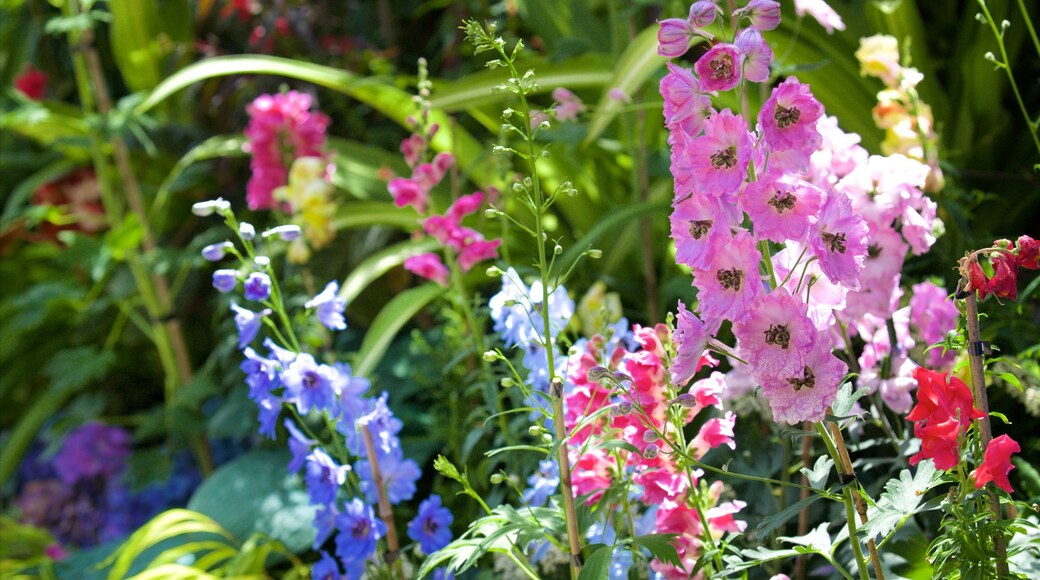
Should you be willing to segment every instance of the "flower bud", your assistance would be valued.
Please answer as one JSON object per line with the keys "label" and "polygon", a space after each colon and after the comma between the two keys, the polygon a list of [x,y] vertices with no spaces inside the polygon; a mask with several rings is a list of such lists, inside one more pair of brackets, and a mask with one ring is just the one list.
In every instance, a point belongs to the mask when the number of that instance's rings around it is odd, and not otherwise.
{"label": "flower bud", "polygon": [[643,433],[642,438],[644,442],[653,443],[660,439],[660,438],[656,432],[652,430],[648,430]]}
{"label": "flower bud", "polygon": [[230,208],[230,203],[222,198],[218,198],[215,200],[200,202],[193,204],[192,209],[192,213],[198,216],[203,217],[209,216],[217,212],[222,213]]}
{"label": "flower bud", "polygon": [[738,13],[748,17],[753,27],[762,31],[775,29],[779,25],[780,19],[780,4],[774,0],[751,0],[743,9],[738,11]]}
{"label": "flower bud", "polygon": [[697,404],[695,396],[689,393],[685,393],[680,395],[671,401],[671,404],[678,404],[686,408],[694,408]]}
{"label": "flower bud", "polygon": [[498,217],[501,213],[500,211],[492,208],[489,208],[484,211],[485,218],[492,219]]}
{"label": "flower bud", "polygon": [[271,285],[270,277],[266,274],[258,272],[253,272],[247,278],[244,284],[245,290],[245,296],[248,300],[261,301],[268,299],[270,297]]}
{"label": "flower bud", "polygon": [[503,388],[508,388],[512,387],[516,384],[515,383],[512,378],[506,377],[505,377],[501,379],[500,384]]}
{"label": "flower bud", "polygon": [[591,367],[587,373],[587,379],[589,382],[598,383],[609,377],[613,377],[613,373],[608,369],[599,365]]}
{"label": "flower bud", "polygon": [[483,359],[487,362],[492,362],[497,361],[500,355],[496,351],[490,350],[483,353]]}
{"label": "flower bud", "polygon": [[499,473],[495,473],[490,476],[490,483],[493,485],[500,485],[504,481],[504,477]]}
{"label": "flower bud", "polygon": [[599,249],[590,249],[584,253],[591,259],[598,259],[602,258],[603,252]]}
{"label": "flower bud", "polygon": [[486,275],[489,277],[497,277],[503,274],[502,270],[495,266],[489,266],[486,271]]}
{"label": "flower bud", "polygon": [[617,407],[619,415],[625,415],[629,414],[634,411],[634,404],[628,401],[623,401],[618,403]]}
{"label": "flower bud", "polygon": [[238,278],[238,274],[237,270],[229,269],[220,269],[213,272],[212,286],[222,293],[227,293],[234,289],[237,283]]}
{"label": "flower bud", "polygon": [[644,449],[643,454],[644,458],[649,459],[654,459],[659,455],[660,449],[657,444],[651,443]]}
{"label": "flower bud", "polygon": [[256,233],[255,227],[251,224],[246,222],[242,222],[239,226],[239,232],[242,238],[246,240],[254,240]]}
{"label": "flower bud", "polygon": [[563,253],[563,249],[561,245],[557,244],[554,247],[553,251],[554,255],[560,255]]}
{"label": "flower bud", "polygon": [[671,18],[659,22],[660,27],[658,31],[658,47],[657,51],[659,55],[668,58],[677,58],[686,53],[689,48],[690,41],[694,33],[694,27],[689,21],[678,18]]}
{"label": "flower bud", "polygon": [[229,249],[234,245],[227,241],[213,244],[207,246],[202,249],[201,254],[207,261],[215,262],[223,259]]}
{"label": "flower bud", "polygon": [[703,28],[711,24],[715,20],[717,13],[717,8],[715,4],[712,0],[699,0],[691,5],[689,16],[690,23],[696,28]]}
{"label": "flower bud", "polygon": [[300,226],[288,224],[290,225],[283,225],[268,229],[261,234],[266,239],[272,236],[276,236],[285,241],[291,241],[299,237],[302,233]]}
{"label": "flower bud", "polygon": [[531,437],[536,437],[544,433],[544,429],[538,425],[533,425],[528,428],[528,432]]}
{"label": "flower bud", "polygon": [[270,265],[270,259],[268,256],[260,255],[254,258],[254,264],[261,268],[265,268]]}

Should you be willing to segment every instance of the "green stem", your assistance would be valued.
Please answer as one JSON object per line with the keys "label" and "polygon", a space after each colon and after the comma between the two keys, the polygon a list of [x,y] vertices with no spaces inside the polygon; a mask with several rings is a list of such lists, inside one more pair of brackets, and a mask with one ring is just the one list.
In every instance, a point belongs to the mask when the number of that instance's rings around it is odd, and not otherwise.
{"label": "green stem", "polygon": [[[856,533],[857,527],[855,521],[856,516],[851,484],[843,489],[847,525],[849,532],[849,538],[854,554],[860,578],[864,580],[868,580],[869,576],[865,559]],[[842,465],[843,461],[822,422],[816,422],[815,426],[835,463],[836,467]]]}
{"label": "green stem", "polygon": [[[1038,137],[1037,124],[1031,119],[1011,70],[1008,56],[1003,38],[1003,32],[998,27],[987,7],[985,0],[978,0],[978,3],[995,37],[1001,56],[1001,61],[997,63],[1000,68],[1003,68],[1007,76],[1012,90],[1021,111],[1030,129],[1030,135],[1039,154],[1040,152],[1040,135]],[[1034,42],[1037,42],[1034,31],[1033,34]]]}
{"label": "green stem", "polygon": [[1018,5],[1021,13],[1022,13],[1024,21],[1038,56],[1040,56],[1040,41],[1025,6],[1024,0],[1018,0]]}

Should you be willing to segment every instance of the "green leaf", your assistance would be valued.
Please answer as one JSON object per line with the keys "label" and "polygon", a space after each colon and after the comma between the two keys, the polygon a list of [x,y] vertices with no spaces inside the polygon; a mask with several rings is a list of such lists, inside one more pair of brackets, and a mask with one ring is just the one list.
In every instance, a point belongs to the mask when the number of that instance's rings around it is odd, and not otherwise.
{"label": "green leaf", "polygon": [[375,226],[379,225],[396,227],[408,231],[417,229],[419,221],[418,215],[412,208],[398,208],[391,202],[352,202],[340,204],[333,219],[332,224],[335,230]]}
{"label": "green leaf", "polygon": [[1025,390],[1019,379],[1012,373],[1005,372],[996,375],[1001,379],[1015,387],[1021,392]]}
{"label": "green leaf", "polygon": [[374,281],[391,269],[404,263],[408,258],[434,250],[438,247],[436,240],[428,237],[420,240],[411,240],[393,245],[371,255],[357,265],[343,282],[339,292],[339,297],[343,299],[349,304],[366,288]]}
{"label": "green leaf", "polygon": [[918,463],[916,473],[912,473],[905,469],[900,472],[898,479],[891,479],[885,485],[885,490],[879,498],[875,506],[870,507],[867,523],[862,526],[861,533],[868,538],[875,539],[880,536],[887,537],[905,523],[906,519],[925,508],[920,503],[927,492],[942,482],[942,474],[936,469],[932,460],[927,459]]}
{"label": "green leaf", "polygon": [[155,0],[109,0],[108,5],[113,17],[109,31],[112,48],[112,55],[128,87],[134,92],[151,90],[161,81],[161,63],[165,53],[160,41],[158,12]]}
{"label": "green leaf", "polygon": [[814,529],[805,535],[792,537],[782,536],[777,539],[780,541],[805,547],[810,550],[830,557],[834,549],[834,545],[830,535],[826,530],[828,523],[824,522]]}
{"label": "green leaf", "polygon": [[812,470],[802,467],[800,471],[807,479],[811,487],[815,489],[822,489],[827,479],[834,464],[833,460],[829,456],[823,455],[817,459]]}
{"label": "green leaf", "polygon": [[158,189],[151,211],[153,218],[160,218],[165,216],[166,208],[170,194],[175,191],[179,180],[187,169],[198,162],[209,159],[225,157],[242,157],[247,155],[242,149],[247,139],[242,135],[218,135],[209,138],[191,149],[178,161]]}
{"label": "green leaf", "polygon": [[671,210],[670,202],[645,202],[633,204],[628,204],[601,215],[589,232],[569,248],[558,263],[569,265],[579,258],[582,253],[591,248],[600,238],[610,235],[615,235],[618,230],[638,217],[656,214],[665,215]]}
{"label": "green leaf", "polygon": [[649,550],[654,558],[664,563],[672,564],[681,567],[683,566],[673,542],[675,537],[673,534],[649,534],[651,535],[640,536],[633,539],[633,547],[643,547]]}
{"label": "green leaf", "polygon": [[585,561],[580,574],[577,580],[600,580],[608,577],[613,553],[613,547],[606,545],[600,545]]}
{"label": "green leaf", "polygon": [[400,155],[372,145],[331,136],[328,140],[329,155],[337,170],[332,175],[332,182],[334,186],[349,193],[353,197],[366,200],[390,200],[386,175],[388,171],[395,175],[407,175],[411,172]]}
{"label": "green leaf", "polygon": [[64,176],[76,168],[78,164],[69,160],[61,159],[45,166],[20,183],[12,190],[5,203],[3,213],[0,219],[0,228],[5,230],[12,221],[20,217],[20,212],[28,203],[33,193],[41,187]]}
{"label": "green leaf", "polygon": [[291,456],[286,449],[255,449],[220,468],[204,481],[191,497],[187,508],[207,515],[237,537],[248,537],[255,531],[259,531],[284,544],[290,552],[299,553],[309,548],[314,539],[313,519],[316,509],[309,504],[309,497],[297,478],[286,471]]}
{"label": "green leaf", "polygon": [[[657,34],[660,25],[653,24],[642,31],[633,39],[621,56],[615,69],[614,75],[602,95],[589,124],[588,132],[584,140],[586,145],[594,141],[612,121],[624,104],[610,97],[609,89],[616,88],[630,96],[635,94],[644,83],[666,64],[667,59],[657,54],[658,45]],[[696,44],[703,40],[698,36],[695,40]]]}
{"label": "green leaf", "polygon": [[354,373],[360,376],[368,376],[382,358],[390,343],[403,326],[431,301],[442,294],[444,289],[437,284],[432,283],[407,290],[394,297],[379,313],[368,330],[354,361]]}
{"label": "green leaf", "polygon": [[824,496],[819,494],[813,494],[808,497],[797,502],[776,513],[771,514],[763,519],[756,529],[756,533],[761,537],[765,537],[793,517],[794,517]]}
{"label": "green leaf", "polygon": [[850,381],[845,381],[839,388],[836,398],[832,406],[833,416],[842,419],[850,416],[854,403],[869,393],[869,389],[863,388],[859,389],[853,392],[853,383]]}
{"label": "green leaf", "polygon": [[[234,545],[232,537],[217,523],[205,515],[184,509],[173,509],[158,515],[135,532],[104,562],[104,566],[111,566],[107,578],[111,580],[120,580],[126,577],[135,561],[161,542],[189,534],[204,534],[226,539],[229,547]],[[232,547],[231,552],[235,551]]]}

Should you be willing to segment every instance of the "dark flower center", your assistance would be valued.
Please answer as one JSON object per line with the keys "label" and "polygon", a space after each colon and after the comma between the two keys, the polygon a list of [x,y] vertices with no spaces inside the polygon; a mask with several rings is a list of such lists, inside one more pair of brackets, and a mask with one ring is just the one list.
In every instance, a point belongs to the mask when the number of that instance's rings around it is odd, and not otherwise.
{"label": "dark flower center", "polygon": [[777,191],[775,194],[767,203],[775,208],[778,214],[782,214],[786,210],[793,210],[796,204],[797,197],[788,191]]}
{"label": "dark flower center", "polygon": [[436,521],[431,518],[427,518],[423,523],[422,529],[426,534],[433,535],[439,530],[440,526]]}
{"label": "dark flower center", "polygon": [[787,379],[787,382],[792,385],[795,392],[797,392],[804,388],[809,388],[811,389],[815,387],[815,376],[811,368],[806,365],[803,370],[803,378],[793,377]]}
{"label": "dark flower center", "polygon": [[700,238],[708,233],[713,224],[713,220],[699,220],[690,222],[689,232],[692,237],[699,240]]}
{"label": "dark flower center", "polygon": [[846,243],[846,237],[845,233],[832,234],[828,232],[823,232],[821,236],[825,244],[827,244],[831,252],[837,252],[843,254],[847,251]]}
{"label": "dark flower center", "polygon": [[881,247],[876,244],[869,244],[867,251],[867,255],[869,259],[873,259],[878,257],[882,251]]}
{"label": "dark flower center", "polygon": [[771,324],[768,329],[764,332],[767,344],[778,345],[783,349],[787,349],[789,347],[790,339],[790,334],[787,325]]}
{"label": "dark flower center", "polygon": [[708,62],[711,69],[711,75],[712,79],[727,79],[732,78],[734,71],[732,56],[728,54],[722,54]]}
{"label": "dark flower center", "polygon": [[358,539],[364,539],[369,535],[370,527],[370,522],[366,519],[359,519],[354,525],[351,531],[352,536]]}
{"label": "dark flower center", "polygon": [[715,152],[710,156],[712,167],[718,169],[725,167],[727,169],[733,168],[737,165],[736,150],[736,146],[729,146],[729,147]]}
{"label": "dark flower center", "polygon": [[320,378],[314,371],[308,371],[303,374],[302,382],[305,388],[310,390],[318,387],[320,383]]}
{"label": "dark flower center", "polygon": [[718,280],[724,289],[731,289],[739,291],[741,287],[742,279],[744,273],[737,268],[727,269],[722,269],[718,270],[716,276]]}
{"label": "dark flower center", "polygon": [[786,108],[778,104],[777,105],[774,115],[774,119],[780,129],[784,129],[796,123],[800,117],[800,111],[797,107]]}

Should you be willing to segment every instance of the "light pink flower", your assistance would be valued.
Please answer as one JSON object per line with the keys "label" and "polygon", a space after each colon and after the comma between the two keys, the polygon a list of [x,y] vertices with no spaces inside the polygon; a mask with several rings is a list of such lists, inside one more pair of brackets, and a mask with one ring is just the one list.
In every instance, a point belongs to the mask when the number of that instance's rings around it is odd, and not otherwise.
{"label": "light pink flower", "polygon": [[769,79],[770,66],[774,57],[773,53],[759,31],[754,28],[748,28],[741,31],[735,39],[735,44],[744,55],[743,74],[747,80],[755,82],[764,82]]}
{"label": "light pink flower", "polygon": [[844,193],[832,192],[824,203],[819,220],[813,227],[810,236],[810,246],[813,253],[818,259],[821,268],[831,281],[843,284],[852,289],[858,289],[868,249],[868,228],[863,219],[852,211],[851,201]]}
{"label": "light pink flower", "polygon": [[676,355],[669,370],[674,385],[679,388],[685,385],[701,366],[701,360],[706,348],[710,335],[709,331],[701,320],[693,313],[686,309],[685,305],[679,300],[676,321],[676,327],[672,336],[676,351]]}
{"label": "light pink flower", "polygon": [[782,164],[787,168],[802,170],[807,169],[809,156],[821,145],[822,138],[815,125],[823,112],[823,107],[813,96],[808,85],[800,83],[796,78],[790,77],[774,89],[770,97],[763,105],[757,120],[762,127],[763,137],[771,152],[787,152],[798,153],[789,162]]}
{"label": "light pink flower", "polygon": [[[910,301],[910,321],[918,330],[920,338],[927,346],[944,340],[948,332],[955,329],[959,313],[954,302],[950,299],[947,291],[931,282],[926,281],[913,286]],[[941,371],[955,360],[956,352],[950,351],[943,355],[941,346],[928,351],[927,367]]]}
{"label": "light pink flower", "polygon": [[687,52],[691,39],[695,32],[694,27],[688,20],[677,18],[671,18],[659,22],[658,39],[658,46],[657,51],[659,55],[668,58],[678,58]]}
{"label": "light pink flower", "polygon": [[762,292],[763,286],[759,273],[758,266],[761,256],[756,247],[754,238],[746,231],[740,229],[728,242],[720,244],[718,251],[713,257],[712,263],[707,269],[694,271],[694,284],[698,289],[699,310],[702,318],[708,320],[725,319],[736,320],[749,310],[755,299]]}
{"label": "light pink flower", "polygon": [[698,59],[694,66],[703,90],[709,92],[731,90],[740,82],[743,54],[734,44],[720,43],[714,46]]}
{"label": "light pink flower", "polygon": [[443,286],[447,286],[449,271],[447,267],[443,264],[439,256],[433,253],[426,253],[408,258],[404,263],[405,269],[421,277],[432,280]]}
{"label": "light pink flower", "polygon": [[705,122],[705,133],[691,141],[686,153],[692,173],[694,189],[697,193],[716,196],[737,191],[745,179],[752,152],[752,137],[748,131],[745,120],[726,109],[708,118]]}
{"label": "light pink flower", "polygon": [[751,218],[756,236],[780,243],[789,240],[804,241],[812,223],[818,214],[825,193],[817,187],[791,175],[770,172],[760,177],[758,181],[748,183],[740,197],[740,206]]}
{"label": "light pink flower", "polygon": [[740,340],[739,349],[742,358],[748,361],[753,375],[761,382],[768,377],[788,376],[801,371],[805,364],[805,360],[812,348],[818,331],[808,317],[806,304],[797,296],[793,296],[781,288],[758,298],[744,316],[733,324],[733,333]]}
{"label": "light pink flower", "polygon": [[693,194],[673,205],[673,212],[669,219],[672,238],[676,245],[676,261],[692,268],[701,269],[707,268],[719,240],[729,240],[731,228],[739,226],[743,216],[734,204],[715,197]]}
{"label": "light pink flower", "polygon": [[825,418],[827,409],[834,401],[842,378],[847,370],[846,364],[831,354],[830,349],[817,347],[811,350],[801,371],[780,377],[771,378],[762,384],[764,394],[770,404],[774,420],[778,422],[783,421],[792,425],[807,421],[821,421]]}
{"label": "light pink flower", "polygon": [[909,248],[898,233],[889,226],[883,226],[868,222],[869,232],[869,243],[858,290],[849,293],[847,310],[842,314],[845,320],[857,320],[868,314],[884,318],[897,309],[902,292],[899,286],[904,259]]}
{"label": "light pink flower", "polygon": [[789,240],[784,249],[773,255],[773,262],[775,274],[779,282],[787,280],[783,287],[793,293],[798,292],[802,297],[806,297],[806,288],[809,288],[807,301],[808,305],[808,315],[818,330],[829,330],[835,323],[834,310],[840,311],[846,308],[848,290],[846,286],[831,281],[824,273],[817,260],[807,261],[810,256],[804,245]]}
{"label": "light pink flower", "polygon": [[698,0],[691,5],[689,16],[689,21],[697,28],[703,28],[711,24],[716,19],[717,11],[717,7],[714,1],[710,0]]}
{"label": "light pink flower", "polygon": [[845,30],[845,24],[839,15],[823,0],[794,0],[796,14],[802,18],[806,13],[814,18],[819,24],[825,28],[828,34],[832,34],[835,29],[840,30]]}
{"label": "light pink flower", "polygon": [[579,97],[569,90],[563,87],[559,87],[553,90],[552,95],[553,99],[557,102],[556,111],[558,120],[563,121],[573,121],[577,120],[577,115],[585,111],[586,107]]}
{"label": "light pink flower", "polygon": [[780,19],[780,4],[774,0],[751,0],[744,8],[736,11],[735,15],[748,16],[752,26],[760,30],[773,30],[779,25]]}
{"label": "light pink flower", "polygon": [[690,70],[676,65],[670,60],[667,64],[668,72],[661,81],[659,90],[663,98],[663,109],[666,125],[673,133],[680,130],[690,137],[696,137],[703,128],[705,119],[714,112],[710,98],[701,92],[699,82]]}

